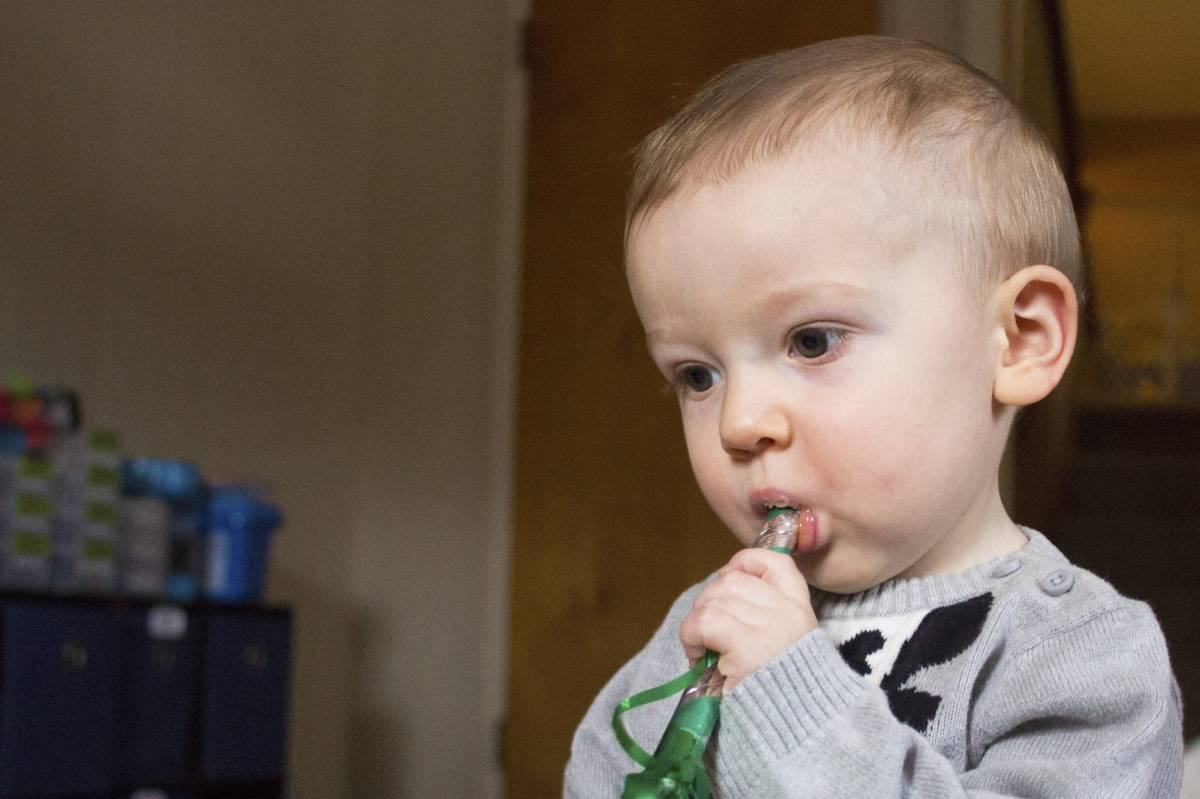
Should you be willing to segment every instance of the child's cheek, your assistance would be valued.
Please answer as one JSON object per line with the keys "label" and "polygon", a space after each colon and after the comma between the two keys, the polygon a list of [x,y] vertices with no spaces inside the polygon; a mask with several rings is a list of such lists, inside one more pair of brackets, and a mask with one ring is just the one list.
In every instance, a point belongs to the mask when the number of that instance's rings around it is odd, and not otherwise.
{"label": "child's cheek", "polygon": [[837,510],[849,515],[871,517],[882,511],[887,513],[912,492],[915,482],[921,479],[919,436],[909,437],[904,431],[912,429],[897,420],[871,413],[865,408],[842,407],[845,413],[829,419],[810,434],[807,461],[812,472],[809,476],[823,491],[827,500],[846,506]]}

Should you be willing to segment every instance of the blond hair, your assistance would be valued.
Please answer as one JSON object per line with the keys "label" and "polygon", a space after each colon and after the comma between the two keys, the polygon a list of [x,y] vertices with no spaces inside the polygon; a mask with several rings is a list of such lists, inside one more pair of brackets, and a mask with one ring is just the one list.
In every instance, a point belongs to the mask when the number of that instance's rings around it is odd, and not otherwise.
{"label": "blond hair", "polygon": [[749,165],[770,162],[834,131],[880,142],[922,191],[913,204],[925,207],[928,226],[948,230],[962,247],[963,261],[978,280],[1001,279],[1027,265],[1046,264],[1060,269],[1082,291],[1079,233],[1068,190],[1051,145],[992,79],[956,56],[923,43],[887,37],[871,36],[832,40],[743,62],[722,72],[701,89],[681,111],[647,137],[637,150],[635,170],[627,201],[626,235],[685,184],[727,180]]}

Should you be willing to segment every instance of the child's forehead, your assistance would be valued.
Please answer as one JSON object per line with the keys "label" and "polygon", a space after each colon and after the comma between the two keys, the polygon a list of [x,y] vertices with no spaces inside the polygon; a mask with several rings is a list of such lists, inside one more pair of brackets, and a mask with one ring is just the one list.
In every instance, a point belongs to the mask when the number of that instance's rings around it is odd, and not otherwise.
{"label": "child's forehead", "polygon": [[[630,227],[627,255],[647,255],[647,238],[655,248],[691,246],[714,226],[730,228],[734,232],[753,230],[766,233],[771,246],[788,245],[815,247],[836,240],[841,247],[887,251],[894,257],[910,247],[914,237],[927,234],[925,194],[921,177],[887,153],[871,147],[812,142],[773,159],[747,164],[730,176],[690,175],[657,207],[648,211]],[[779,217],[784,223],[771,224]]]}

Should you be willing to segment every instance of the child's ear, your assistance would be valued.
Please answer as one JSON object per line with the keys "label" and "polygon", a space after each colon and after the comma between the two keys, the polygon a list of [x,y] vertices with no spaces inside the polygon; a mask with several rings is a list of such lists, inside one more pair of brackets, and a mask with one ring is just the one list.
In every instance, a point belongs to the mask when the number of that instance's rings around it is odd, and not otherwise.
{"label": "child's ear", "polygon": [[1076,342],[1078,314],[1077,296],[1073,286],[1062,272],[1049,266],[1039,265],[1024,268],[1003,282],[993,296],[997,302],[997,336],[1001,345],[996,367],[993,398],[1004,405],[1025,406],[1043,399],[1057,385],[1070,362]]}

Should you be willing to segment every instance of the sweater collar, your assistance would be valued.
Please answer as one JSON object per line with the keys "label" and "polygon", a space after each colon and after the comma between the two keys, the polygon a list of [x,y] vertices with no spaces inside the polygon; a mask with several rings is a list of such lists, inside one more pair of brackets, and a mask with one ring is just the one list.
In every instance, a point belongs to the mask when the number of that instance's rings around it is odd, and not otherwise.
{"label": "sweater collar", "polygon": [[837,594],[812,588],[811,592],[814,609],[819,619],[850,618],[869,616],[887,616],[948,605],[994,589],[1001,577],[1010,572],[1002,568],[1015,558],[1023,568],[1040,570],[1041,565],[1052,564],[1058,568],[1069,564],[1067,558],[1039,532],[1030,528],[1020,527],[1028,539],[1027,544],[1016,552],[998,557],[959,573],[889,580],[859,593]]}

